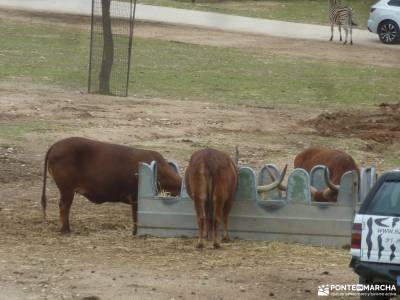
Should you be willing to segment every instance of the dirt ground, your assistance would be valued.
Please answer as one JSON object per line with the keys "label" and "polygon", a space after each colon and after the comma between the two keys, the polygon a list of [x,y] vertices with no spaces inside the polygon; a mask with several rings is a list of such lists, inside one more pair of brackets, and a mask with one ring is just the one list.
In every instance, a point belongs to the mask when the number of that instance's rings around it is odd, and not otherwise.
{"label": "dirt ground", "polygon": [[[26,81],[0,81],[0,185],[0,299],[249,299],[316,299],[318,284],[342,283],[347,284],[356,283],[358,279],[348,267],[349,250],[313,247],[275,242],[234,241],[223,245],[222,250],[196,250],[193,239],[162,239],[150,237],[131,237],[130,207],[120,204],[105,204],[97,206],[80,197],[76,198],[71,212],[72,234],[64,237],[59,234],[57,189],[49,179],[49,193],[48,222],[43,222],[39,202],[42,182],[43,160],[47,148],[58,139],[70,136],[81,136],[133,146],[155,149],[184,167],[194,150],[211,145],[232,153],[235,145],[240,144],[240,164],[258,168],[263,164],[271,161],[282,167],[286,163],[291,163],[296,152],[314,141],[325,142],[350,151],[361,165],[376,164],[380,170],[390,167],[382,162],[385,158],[380,150],[369,149],[367,145],[378,145],[376,141],[366,141],[353,136],[337,137],[333,134],[327,136],[303,121],[315,119],[321,112],[317,109],[297,110],[295,114],[285,109],[219,105],[203,102],[192,102],[161,99],[121,98],[86,95],[84,91],[70,91],[58,86],[48,86]],[[156,24],[141,24],[136,28],[138,35],[196,43],[205,43],[223,46],[250,47],[294,55],[318,55],[318,48],[327,46],[298,40],[298,48],[307,50],[294,53],[286,40],[215,32],[214,38],[205,40],[209,32],[198,29],[160,26]],[[373,57],[375,63],[382,65],[400,62],[398,56],[381,54],[392,50],[350,50],[351,55],[343,56],[342,46],[333,45],[331,54],[338,59],[349,59],[362,63],[370,63]],[[44,23],[45,19],[33,15],[2,13],[2,16]]]}
{"label": "dirt ground", "polygon": [[367,112],[349,113],[344,111],[331,113],[326,113],[320,114],[317,118],[306,121],[305,124],[312,126],[322,135],[327,136],[352,136],[360,138],[364,140],[371,140],[382,144],[392,144],[400,139],[400,102],[391,104],[387,103],[381,103],[376,111],[372,112]]}
{"label": "dirt ground", "polygon": [[[245,135],[266,135],[270,132],[287,132],[292,130],[298,120],[288,121],[288,116],[283,112],[270,113],[253,108],[243,107],[232,108],[194,102],[113,98],[94,96],[76,94],[54,87],[26,84],[16,87],[10,82],[2,82],[0,86],[1,119],[26,124],[34,120],[46,121],[75,119],[79,123],[90,120],[92,126],[74,127],[72,132],[61,127],[49,131],[44,134],[31,132],[21,137],[1,137],[1,143],[13,143],[12,147],[2,148],[0,156],[0,229],[0,286],[4,299],[83,299],[87,297],[106,299],[152,299],[230,299],[241,298],[248,299],[269,298],[284,299],[288,297],[315,298],[318,284],[334,282],[356,282],[356,276],[348,269],[349,256],[347,250],[310,247],[280,243],[237,241],[227,244],[219,251],[208,249],[201,251],[194,249],[194,239],[161,239],[130,236],[131,224],[129,206],[105,204],[97,206],[80,197],[76,199],[72,209],[73,233],[69,236],[59,235],[57,191],[54,185],[50,184],[48,222],[43,222],[39,205],[43,156],[51,142],[72,134],[127,144],[136,144],[157,149],[167,156],[178,160],[181,165],[185,165],[191,151],[208,143],[214,144],[239,141]],[[268,160],[268,151],[282,152],[285,145],[263,146],[253,143],[242,150],[242,164],[257,166]],[[272,125],[260,133],[261,123],[254,123],[254,119],[260,119]]]}

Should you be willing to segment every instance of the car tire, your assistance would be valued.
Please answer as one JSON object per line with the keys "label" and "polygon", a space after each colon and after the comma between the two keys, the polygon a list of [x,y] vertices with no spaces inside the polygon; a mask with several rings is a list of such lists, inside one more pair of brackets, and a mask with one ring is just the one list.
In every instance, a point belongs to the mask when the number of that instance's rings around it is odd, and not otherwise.
{"label": "car tire", "polygon": [[[388,300],[391,298],[388,296],[360,296],[360,300]],[[364,278],[365,277],[360,276],[359,278],[359,282],[360,284],[364,284],[368,285],[369,284],[373,284],[373,280]]]}
{"label": "car tire", "polygon": [[378,29],[378,34],[380,39],[382,43],[389,44],[393,44],[399,41],[400,39],[400,32],[398,24],[395,22],[390,20],[386,20],[379,24]]}

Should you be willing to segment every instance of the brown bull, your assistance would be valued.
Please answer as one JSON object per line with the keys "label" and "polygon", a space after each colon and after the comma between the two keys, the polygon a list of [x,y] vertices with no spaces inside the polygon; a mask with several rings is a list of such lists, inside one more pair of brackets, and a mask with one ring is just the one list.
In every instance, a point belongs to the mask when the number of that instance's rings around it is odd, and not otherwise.
{"label": "brown bull", "polygon": [[204,248],[203,239],[205,232],[212,233],[214,248],[219,248],[220,246],[218,239],[218,229],[222,219],[224,224],[224,241],[229,239],[227,228],[228,226],[228,216],[232,206],[234,197],[238,182],[238,174],[237,167],[228,154],[212,149],[204,149],[196,152],[192,155],[185,174],[185,180],[188,194],[194,201],[199,231],[199,238],[197,248]]}
{"label": "brown bull", "polygon": [[84,138],[72,137],[57,142],[51,146],[47,152],[45,159],[42,198],[42,207],[45,218],[47,204],[46,193],[47,169],[52,176],[60,192],[60,199],[59,203],[61,226],[61,233],[70,233],[69,214],[75,193],[81,194],[93,203],[100,204],[106,202],[122,202],[132,205],[133,235],[137,233],[137,207],[138,185],[138,168],[139,162],[149,163],[153,161],[157,161],[158,183],[161,189],[168,191],[175,196],[180,193],[181,178],[171,167],[160,154],[154,151],[137,149],[119,145],[90,140]]}
{"label": "brown bull", "polygon": [[342,151],[318,146],[313,146],[306,149],[297,155],[294,162],[294,168],[302,168],[309,172],[311,172],[312,167],[319,165],[326,165],[325,178],[328,187],[322,191],[318,191],[313,187],[310,188],[313,195],[314,200],[320,202],[336,202],[340,186],[340,182],[342,177],[346,172],[355,170],[359,174],[359,169],[353,158],[348,154]]}
{"label": "brown bull", "polygon": [[[325,173],[325,180],[327,184],[327,188],[322,191],[318,191],[315,187],[311,186],[311,192],[315,201],[320,202],[336,202],[340,186],[340,182],[342,177],[346,172],[355,170],[359,175],[359,168],[351,156],[342,151],[330,149],[319,146],[313,146],[306,149],[296,156],[294,163],[294,168],[302,168],[310,173],[313,167],[318,165],[322,165],[326,166]],[[287,186],[279,185],[280,190],[287,190]],[[276,177],[267,167],[267,170],[272,178]]]}
{"label": "brown bull", "polygon": [[[203,248],[204,244],[203,239],[205,234],[212,236],[214,249],[220,247],[218,236],[219,230],[219,225],[223,220],[224,228],[224,232],[223,241],[229,240],[228,229],[228,218],[233,202],[238,183],[238,171],[236,166],[228,154],[214,149],[203,149],[194,153],[191,158],[185,174],[185,178],[188,194],[194,201],[199,231],[197,248]],[[275,182],[267,186],[262,186],[263,189],[268,190],[276,188],[281,182]]]}

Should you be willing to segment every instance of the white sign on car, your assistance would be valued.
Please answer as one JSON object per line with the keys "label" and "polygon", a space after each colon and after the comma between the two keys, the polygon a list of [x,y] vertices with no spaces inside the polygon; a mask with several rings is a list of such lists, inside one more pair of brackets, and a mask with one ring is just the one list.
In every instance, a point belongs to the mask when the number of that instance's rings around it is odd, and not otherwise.
{"label": "white sign on car", "polygon": [[395,217],[367,215],[362,215],[362,228],[361,255],[361,261],[384,263],[400,263],[400,217]]}

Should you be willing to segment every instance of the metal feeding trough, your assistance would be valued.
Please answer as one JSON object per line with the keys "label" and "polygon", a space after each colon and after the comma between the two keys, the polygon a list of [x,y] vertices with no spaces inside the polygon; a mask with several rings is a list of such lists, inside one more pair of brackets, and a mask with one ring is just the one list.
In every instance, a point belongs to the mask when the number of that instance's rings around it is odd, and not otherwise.
{"label": "metal feeding trough", "polygon": [[[269,184],[273,180],[265,167],[269,166],[277,177],[281,174],[275,165],[270,164],[263,167],[257,177],[255,171],[247,166],[239,169],[239,182],[234,202],[229,219],[229,231],[231,238],[236,238],[255,240],[274,240],[296,242],[306,244],[328,246],[342,246],[350,243],[351,229],[354,215],[364,197],[376,180],[375,169],[371,167],[362,169],[360,179],[355,171],[345,173],[342,178],[337,203],[313,203],[310,191],[310,184],[319,189],[325,188],[324,173],[324,166],[315,166],[309,174],[304,169],[295,169],[289,174],[286,194],[277,189],[264,193],[257,192],[257,185]],[[155,162],[150,164],[141,163],[139,169],[139,189],[138,200],[139,214],[138,218],[139,224],[138,230],[140,235],[146,234],[163,237],[197,236],[197,226],[196,215],[193,202],[188,195],[183,182],[179,197],[158,196],[156,185],[157,179]],[[177,163],[170,162],[175,170],[179,170]]]}

